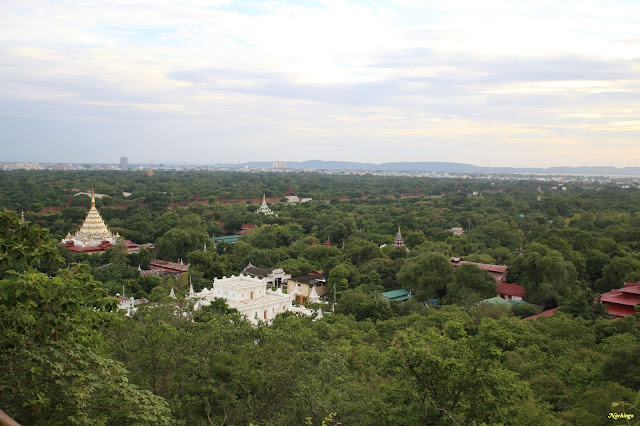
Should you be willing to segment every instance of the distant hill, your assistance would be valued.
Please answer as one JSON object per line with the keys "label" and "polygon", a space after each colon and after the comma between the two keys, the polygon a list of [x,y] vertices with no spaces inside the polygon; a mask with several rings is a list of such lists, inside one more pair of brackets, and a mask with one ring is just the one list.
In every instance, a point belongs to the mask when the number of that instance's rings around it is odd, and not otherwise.
{"label": "distant hill", "polygon": [[[390,162],[381,164],[335,161],[310,160],[302,162],[286,162],[287,169],[343,170],[360,170],[402,172],[479,173],[512,174],[580,175],[601,176],[640,176],[640,167],[631,167],[619,168],[607,166],[555,167],[545,168],[486,167],[478,166],[469,164],[449,162]],[[254,167],[259,168],[272,168],[272,162],[250,162],[239,164],[219,164],[218,166],[234,168]]]}

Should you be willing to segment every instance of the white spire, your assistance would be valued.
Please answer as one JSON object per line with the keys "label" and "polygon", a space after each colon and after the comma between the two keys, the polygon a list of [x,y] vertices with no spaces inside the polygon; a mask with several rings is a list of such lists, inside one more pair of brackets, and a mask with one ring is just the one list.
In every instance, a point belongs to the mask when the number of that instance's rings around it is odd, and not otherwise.
{"label": "white spire", "polygon": [[176,297],[173,287],[170,292],[169,297],[174,298],[172,299],[176,299]]}
{"label": "white spire", "polygon": [[319,296],[314,285],[312,288],[309,294],[309,301],[312,303],[318,303],[320,300]]}
{"label": "white spire", "polygon": [[255,211],[264,215],[274,215],[273,211],[269,208],[266,202],[266,198],[264,193],[262,203],[258,209]]}

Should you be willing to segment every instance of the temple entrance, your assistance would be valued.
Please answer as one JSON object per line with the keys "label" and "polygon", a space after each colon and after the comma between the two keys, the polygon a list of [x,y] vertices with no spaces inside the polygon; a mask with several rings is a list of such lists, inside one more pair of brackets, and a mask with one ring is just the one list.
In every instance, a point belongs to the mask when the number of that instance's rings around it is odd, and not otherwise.
{"label": "temple entrance", "polygon": [[250,299],[253,299],[253,291],[251,291],[250,295]]}
{"label": "temple entrance", "polygon": [[266,322],[267,318],[267,310],[264,310],[264,319]]}

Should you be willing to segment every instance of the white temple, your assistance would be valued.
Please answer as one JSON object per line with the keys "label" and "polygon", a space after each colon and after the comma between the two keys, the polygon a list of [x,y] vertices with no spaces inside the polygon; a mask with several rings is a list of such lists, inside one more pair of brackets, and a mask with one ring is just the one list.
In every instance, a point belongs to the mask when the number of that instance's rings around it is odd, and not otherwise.
{"label": "white temple", "polygon": [[191,287],[188,298],[196,301],[194,309],[198,310],[200,306],[207,306],[217,298],[224,298],[229,307],[237,309],[243,316],[254,324],[258,324],[259,321],[270,322],[279,313],[287,311],[300,311],[292,306],[293,296],[283,293],[279,287],[276,291],[268,290],[264,280],[249,276],[242,275],[214,279],[212,289],[204,288],[201,292],[195,293]]}
{"label": "white temple", "polygon": [[255,211],[264,215],[275,215],[277,218],[277,214],[274,214],[274,213],[268,206],[266,202],[266,198],[264,193],[263,196],[263,200],[261,206]]}
{"label": "white temple", "polygon": [[91,205],[90,209],[80,229],[72,235],[69,233],[61,242],[65,244],[72,241],[76,247],[95,247],[100,245],[105,240],[114,246],[120,238],[118,232],[114,235],[107,227],[95,206],[95,197],[92,189]]}

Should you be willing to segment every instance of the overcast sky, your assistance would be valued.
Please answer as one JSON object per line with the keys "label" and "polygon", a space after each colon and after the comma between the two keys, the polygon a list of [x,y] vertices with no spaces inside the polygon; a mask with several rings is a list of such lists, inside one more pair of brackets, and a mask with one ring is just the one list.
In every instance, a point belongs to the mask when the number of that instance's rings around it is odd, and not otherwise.
{"label": "overcast sky", "polygon": [[640,165],[640,0],[545,0],[525,1],[475,0],[316,1],[134,0],[51,1],[1,0],[0,13],[0,161],[114,162],[127,155],[130,163],[233,163],[251,161],[347,160],[380,163],[390,161],[453,161],[485,166]]}

